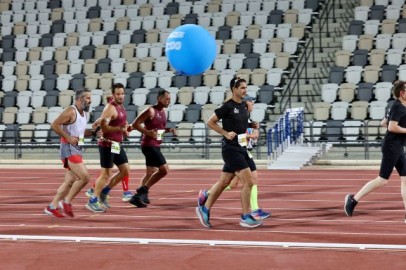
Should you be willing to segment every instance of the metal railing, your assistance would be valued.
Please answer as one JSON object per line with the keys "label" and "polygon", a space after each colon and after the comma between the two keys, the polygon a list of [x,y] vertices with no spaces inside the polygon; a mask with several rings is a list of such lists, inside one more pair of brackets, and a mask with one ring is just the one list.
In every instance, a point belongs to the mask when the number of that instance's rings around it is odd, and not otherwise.
{"label": "metal railing", "polygon": [[[327,125],[319,126],[314,125],[315,122],[309,122],[305,121],[303,127],[303,142],[312,145],[326,142],[331,143],[335,147],[341,148],[345,150],[351,147],[359,147],[362,155],[366,160],[370,159],[370,155],[371,149],[375,149],[380,146],[382,139],[385,135],[386,129],[376,124],[376,120],[365,120],[359,128],[358,126],[359,134],[345,132],[346,127],[340,124],[336,126]],[[209,135],[208,128],[201,128],[200,136],[171,136],[167,133],[161,146],[162,150],[185,159],[185,161],[193,156],[198,156],[203,159],[221,158],[221,135]],[[13,125],[14,129],[3,130],[3,135],[0,144],[0,150],[7,151],[12,151],[14,159],[19,159],[23,157],[25,153],[32,150],[55,149],[55,153],[58,153],[59,143],[59,137],[51,136],[49,134],[45,137],[21,136],[21,131],[18,125]],[[253,153],[256,159],[262,159],[267,157],[268,132],[262,126],[257,146],[254,148]],[[129,138],[123,142],[123,147],[127,149],[135,149],[140,148],[140,136]],[[87,138],[85,148],[90,148],[97,149],[97,139]],[[32,130],[32,134],[39,130]]]}
{"label": "metal railing", "polygon": [[302,74],[304,73],[304,77],[307,83],[309,82],[308,71],[308,64],[311,63],[314,68],[315,66],[314,43],[314,40],[311,36],[306,42],[302,52],[298,60],[295,69],[291,73],[289,77],[289,82],[287,85],[279,102],[279,106],[280,112],[284,112],[286,109],[291,107],[291,98],[295,91],[299,102],[301,101],[300,88],[300,83],[299,79],[302,78]]}

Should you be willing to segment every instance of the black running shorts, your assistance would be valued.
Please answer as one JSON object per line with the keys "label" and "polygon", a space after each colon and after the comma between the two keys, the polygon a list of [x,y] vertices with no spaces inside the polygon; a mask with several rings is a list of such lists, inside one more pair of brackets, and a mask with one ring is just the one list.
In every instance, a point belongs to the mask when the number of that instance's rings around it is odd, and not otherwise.
{"label": "black running shorts", "polygon": [[406,159],[403,151],[401,150],[395,151],[391,151],[383,147],[382,150],[382,158],[379,175],[380,177],[388,180],[393,170],[395,167],[400,176],[406,176]]}
{"label": "black running shorts", "polygon": [[111,147],[104,147],[100,145],[99,144],[100,164],[102,168],[113,168],[113,163],[117,166],[119,166],[123,164],[128,163],[128,159],[126,153],[121,145],[120,149],[120,153],[118,154],[111,153]]}
{"label": "black running shorts", "polygon": [[141,146],[142,153],[144,154],[146,162],[146,166],[151,167],[159,167],[165,164],[166,164],[166,160],[162,153],[161,152],[160,147],[152,146]]}
{"label": "black running shorts", "polygon": [[236,173],[234,172],[239,171],[248,168],[249,166],[251,170],[255,168],[256,169],[254,161],[249,157],[246,148],[243,147],[226,144],[224,144],[222,148],[222,156],[225,163],[223,167],[223,172],[232,173]]}

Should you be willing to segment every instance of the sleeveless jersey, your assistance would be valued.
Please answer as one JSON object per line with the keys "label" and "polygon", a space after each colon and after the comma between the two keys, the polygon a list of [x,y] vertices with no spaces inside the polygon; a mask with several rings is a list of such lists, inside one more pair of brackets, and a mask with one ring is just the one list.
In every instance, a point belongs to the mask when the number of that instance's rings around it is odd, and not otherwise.
{"label": "sleeveless jersey", "polygon": [[[70,136],[77,137],[83,137],[84,135],[87,123],[87,116],[85,112],[83,116],[82,116],[74,105],[70,106],[74,108],[76,112],[76,119],[74,123],[62,126],[63,130]],[[62,138],[61,139],[62,143],[67,141]]]}
{"label": "sleeveless jersey", "polygon": [[[154,117],[151,119],[147,119],[144,123],[146,129],[149,130],[154,130],[165,129],[167,121],[165,112],[162,108],[162,111],[157,110],[154,105],[152,107],[154,110]],[[162,141],[143,134],[141,144],[143,146],[160,146],[160,145]]]}
{"label": "sleeveless jersey", "polygon": [[[88,123],[87,115],[84,111],[83,117],[76,108],[76,106],[72,105],[76,112],[76,117],[75,122],[71,124],[63,125],[62,128],[69,136],[78,137],[83,137],[86,129],[87,121]],[[78,145],[72,145],[67,142],[62,136],[61,138],[61,143],[59,153],[60,153],[60,157],[62,160],[69,157],[74,155],[78,155],[81,156],[82,154],[82,147]]]}
{"label": "sleeveless jersey", "polygon": [[[110,105],[114,106],[117,112],[117,117],[109,122],[109,125],[114,127],[118,126],[122,126],[126,125],[127,118],[127,114],[125,109],[123,106],[116,104],[113,100],[112,102],[111,100]],[[123,140],[123,135],[121,131],[115,131],[113,132],[103,132],[103,138],[108,141],[102,141],[104,140],[99,141],[99,145],[105,146],[108,147],[110,146],[110,142],[107,140],[119,142],[121,143]]]}

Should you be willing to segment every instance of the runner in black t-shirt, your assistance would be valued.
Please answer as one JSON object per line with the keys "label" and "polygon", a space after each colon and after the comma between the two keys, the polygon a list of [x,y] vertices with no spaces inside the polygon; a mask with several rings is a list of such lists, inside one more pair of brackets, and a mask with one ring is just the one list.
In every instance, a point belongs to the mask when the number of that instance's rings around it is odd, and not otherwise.
{"label": "runner in black t-shirt", "polygon": [[355,195],[350,194],[346,196],[345,201],[344,209],[347,216],[352,216],[353,211],[359,200],[379,187],[384,186],[389,178],[395,167],[401,178],[401,193],[405,207],[406,209],[406,159],[403,148],[406,138],[406,82],[402,81],[394,82],[393,93],[397,99],[394,102],[390,108],[385,118],[382,121],[380,125],[387,126],[387,132],[382,143],[382,158],[379,175],[378,177],[364,185]]}
{"label": "runner in black t-shirt", "polygon": [[[210,195],[204,205],[199,205],[196,209],[196,213],[201,223],[206,227],[211,227],[210,220],[210,209],[226,187],[230,184],[231,180],[237,175],[243,184],[241,192],[241,202],[243,212],[241,216],[240,225],[243,227],[253,228],[262,225],[262,222],[255,220],[250,213],[250,198],[253,181],[249,165],[250,159],[247,150],[247,142],[246,131],[248,127],[248,112],[245,103],[243,100],[246,95],[247,89],[247,82],[243,79],[237,78],[233,78],[230,83],[230,87],[232,92],[232,98],[224,103],[220,108],[217,108],[206,124],[212,129],[223,136],[222,145],[222,156],[225,163],[223,169],[220,179],[210,190]],[[222,119],[222,128],[216,123]]]}

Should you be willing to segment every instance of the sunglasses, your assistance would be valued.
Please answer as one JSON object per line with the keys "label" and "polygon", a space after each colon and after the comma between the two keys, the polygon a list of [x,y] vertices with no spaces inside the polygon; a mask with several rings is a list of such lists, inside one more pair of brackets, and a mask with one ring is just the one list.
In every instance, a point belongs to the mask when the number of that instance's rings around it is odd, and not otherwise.
{"label": "sunglasses", "polygon": [[233,83],[233,88],[236,88],[239,83],[239,82],[244,81],[246,81],[244,79],[240,77],[236,77],[235,80],[234,85]]}

